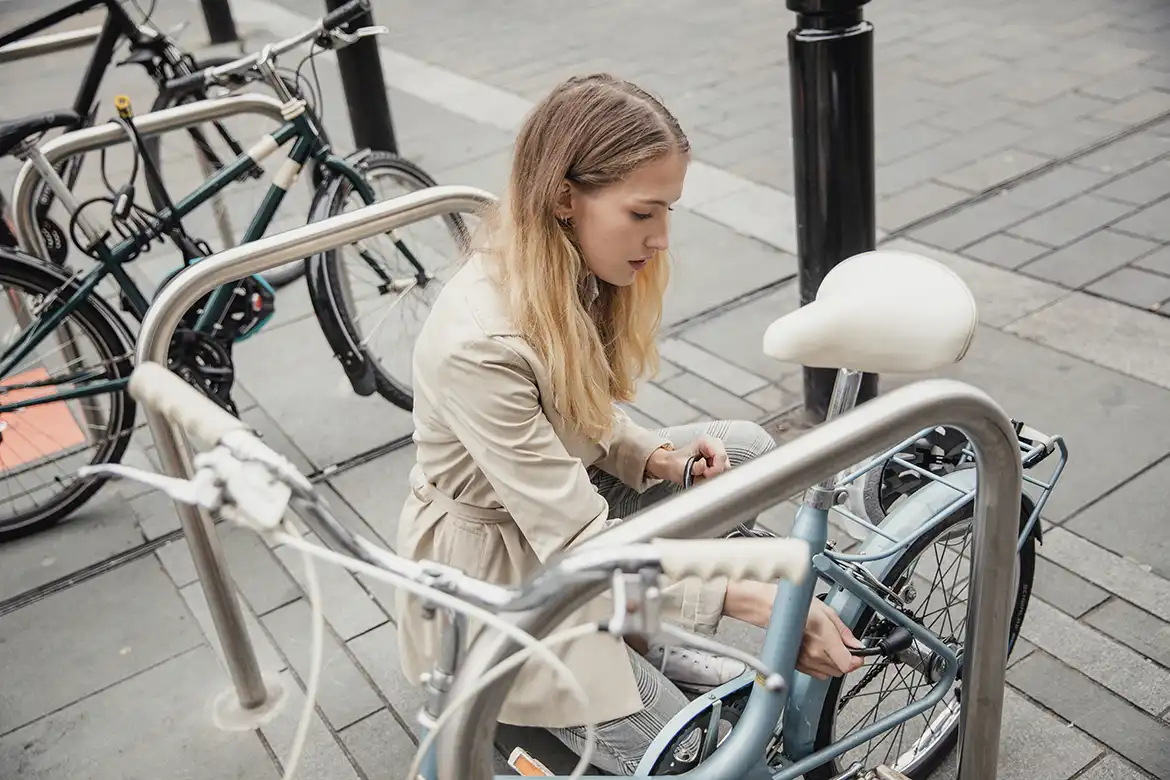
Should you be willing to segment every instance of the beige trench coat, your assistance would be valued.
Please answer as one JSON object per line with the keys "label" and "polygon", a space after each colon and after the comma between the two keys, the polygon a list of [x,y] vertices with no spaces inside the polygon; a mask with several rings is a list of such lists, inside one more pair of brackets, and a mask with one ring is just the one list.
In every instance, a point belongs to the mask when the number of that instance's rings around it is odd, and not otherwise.
{"label": "beige trench coat", "polygon": [[[609,442],[593,442],[571,432],[548,401],[552,393],[546,369],[506,315],[503,301],[485,272],[481,257],[472,257],[440,292],[416,343],[414,355],[414,416],[417,462],[410,475],[412,489],[400,513],[396,552],[415,560],[428,559],[456,567],[477,578],[512,587],[532,576],[550,556],[610,526],[608,505],[591,484],[589,467],[601,468],[639,492],[654,484],[644,476],[648,456],[668,440],[637,425],[615,406],[616,424]],[[506,699],[500,720],[517,725],[563,727],[624,717],[643,708],[623,641],[606,634],[595,634],[558,648],[557,652],[593,699],[584,711],[555,672],[538,660],[527,661]],[[689,629],[710,634],[721,615],[727,580],[685,580],[665,586],[664,616]],[[399,649],[404,673],[412,681],[430,669],[439,642],[432,622],[422,620],[417,598],[398,591]],[[608,594],[577,611],[562,627],[609,617]]]}

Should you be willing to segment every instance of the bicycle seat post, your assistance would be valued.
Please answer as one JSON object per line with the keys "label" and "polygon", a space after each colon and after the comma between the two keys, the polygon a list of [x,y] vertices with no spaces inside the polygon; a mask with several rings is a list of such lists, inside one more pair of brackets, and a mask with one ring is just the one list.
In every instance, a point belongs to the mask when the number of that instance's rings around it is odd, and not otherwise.
{"label": "bicycle seat post", "polygon": [[[842,368],[837,373],[826,414],[826,422],[852,409],[856,404],[863,377],[863,372]],[[809,487],[805,494],[804,503],[815,509],[827,509],[833,506],[836,501],[836,489],[840,473],[826,478],[816,485]]]}

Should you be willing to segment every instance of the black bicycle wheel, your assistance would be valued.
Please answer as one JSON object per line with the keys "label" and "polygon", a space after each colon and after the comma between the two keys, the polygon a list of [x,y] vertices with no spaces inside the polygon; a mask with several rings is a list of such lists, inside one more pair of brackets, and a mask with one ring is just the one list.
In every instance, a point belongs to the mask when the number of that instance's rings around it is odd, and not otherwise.
{"label": "black bicycle wheel", "polygon": [[[832,679],[826,693],[814,749],[819,750],[862,727],[928,693],[933,683],[916,668],[901,661],[881,656],[867,659],[867,664],[852,674]],[[934,708],[806,774],[808,780],[823,780],[837,776],[855,761],[862,761],[866,770],[883,763],[916,780],[929,777],[953,750],[958,741],[961,680]],[[957,629],[952,620],[957,603],[947,597],[941,607],[928,612],[926,608],[937,607],[930,594],[919,594],[923,577],[916,571],[932,548],[962,540],[963,548],[946,547],[935,552],[934,559],[924,561],[935,578],[942,578],[965,564],[969,569],[971,556],[963,556],[971,536],[972,507],[971,503],[909,546],[894,564],[882,584],[906,598],[917,619],[945,640],[962,646],[965,636],[965,605]],[[1030,533],[1019,552],[1019,576],[1009,630],[1009,654],[1014,648],[1030,599],[1035,569],[1035,536]],[[858,638],[879,637],[890,629],[889,623],[866,608],[850,628]],[[881,697],[886,682],[905,686],[907,698],[884,706]],[[1030,504],[1021,504],[1021,530],[1031,515]],[[864,712],[859,718],[854,710],[841,714],[854,702]],[[917,732],[926,733],[925,721],[933,734],[925,740]],[[864,690],[875,682],[879,684],[877,692]],[[911,747],[902,751],[907,740]],[[924,607],[914,609],[916,601]]]}
{"label": "black bicycle wheel", "polygon": [[[360,244],[324,252],[323,259],[332,304],[353,340],[363,346],[374,367],[377,391],[390,402],[407,411],[413,408],[413,392],[410,376],[411,357],[417,332],[409,332],[414,323],[420,328],[448,273],[455,268],[468,243],[468,232],[462,216],[452,213],[420,222]],[[373,151],[360,163],[364,174],[376,194],[381,184],[398,184],[402,189],[389,195],[393,197],[438,185],[435,181],[415,164],[390,153]],[[347,179],[340,180],[326,216],[332,217],[367,204]],[[379,335],[390,333],[406,336],[406,343],[380,354],[372,346]],[[386,326],[392,312],[407,312],[411,319],[390,330]],[[415,304],[421,304],[426,310],[415,312]],[[342,255],[342,249],[355,250],[349,255]],[[419,282],[419,267],[426,277]]]}
{"label": "black bicycle wheel", "polygon": [[[235,160],[237,153],[223,136],[225,132],[244,151],[257,139],[249,136],[242,144],[221,122],[194,126],[185,130],[145,138],[143,143],[144,151],[151,157],[164,181],[166,181],[161,145],[163,138],[183,135],[201,167],[204,178],[210,177],[219,166]],[[239,225],[232,225],[232,216],[238,209],[224,206],[220,199],[233,190],[229,188],[209,201],[215,217],[218,246],[213,248],[221,250],[236,246],[241,242],[251,214],[245,214]],[[304,262],[295,261],[258,274],[274,287],[283,287],[301,277],[304,271]],[[155,111],[205,99],[208,94],[188,93],[181,96],[174,93],[160,92],[150,110]],[[310,176],[305,177],[310,195],[324,182],[325,170],[315,164]],[[220,66],[235,60],[231,57],[210,57],[197,62],[196,69]],[[156,210],[163,208],[167,201],[164,193],[148,184],[152,202]],[[302,91],[294,79],[281,74],[281,79],[292,94],[300,96]],[[267,84],[256,82],[263,88],[267,89]],[[296,213],[303,214],[305,210],[297,208]],[[289,205],[282,203],[282,213]],[[209,236],[197,236],[206,240]],[[183,191],[192,189],[188,185]]]}
{"label": "black bicycle wheel", "polygon": [[[81,507],[105,483],[105,478],[79,478],[76,473],[79,466],[120,462],[133,432],[136,406],[128,391],[122,390],[75,400],[32,405],[0,416],[0,541],[48,528]],[[7,375],[0,379],[0,402],[8,403],[54,392],[50,381],[68,384],[129,377],[132,367],[132,347],[110,322],[118,316],[93,295],[66,316],[62,323]],[[0,327],[9,334],[28,325],[31,311],[43,318],[59,308],[66,295],[60,295],[62,278],[38,267],[37,261],[0,250]]]}

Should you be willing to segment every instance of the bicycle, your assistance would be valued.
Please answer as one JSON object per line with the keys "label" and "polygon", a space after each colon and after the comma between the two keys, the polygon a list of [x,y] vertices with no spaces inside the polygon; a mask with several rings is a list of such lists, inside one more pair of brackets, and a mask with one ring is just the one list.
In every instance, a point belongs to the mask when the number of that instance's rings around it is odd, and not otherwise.
{"label": "bicycle", "polygon": [[[88,471],[145,482],[182,502],[195,503],[310,556],[360,572],[424,596],[424,614],[444,622],[440,656],[424,682],[428,698],[419,717],[425,732],[407,777],[437,780],[434,738],[447,725],[462,737],[462,750],[448,743],[444,749],[471,767],[476,739],[496,732],[494,716],[510,678],[534,653],[557,668],[547,648],[592,630],[647,637],[659,630],[679,642],[741,659],[750,667],[743,676],[693,700],[656,739],[631,777],[686,775],[698,778],[902,780],[927,776],[954,747],[958,733],[964,657],[963,631],[916,613],[925,546],[969,537],[976,483],[974,468],[959,468],[942,477],[926,471],[924,484],[899,499],[878,525],[848,513],[843,485],[891,462],[919,433],[850,473],[826,479],[807,490],[790,539],[754,538],[621,542],[623,524],[549,561],[547,568],[519,587],[507,588],[476,580],[451,567],[401,559],[343,528],[292,464],[259,442],[251,431],[154,363],[137,367],[129,392],[211,450],[197,455],[191,482],[115,466],[91,466]],[[859,369],[840,369],[828,416],[838,418],[855,405],[862,371],[932,371],[964,358],[977,320],[972,297],[958,277],[936,262],[903,252],[871,252],[849,259],[827,275],[815,302],[776,321],[765,336],[765,351],[778,360],[822,367],[857,365]],[[660,574],[782,579],[760,659],[658,620],[655,585]],[[1025,478],[1041,494],[1035,499],[1022,492],[1006,656],[1011,655],[1029,600],[1040,514],[1062,473],[1068,452],[1063,440],[1013,422],[1022,472],[1059,455],[1049,480]],[[794,671],[800,635],[818,580],[830,586],[823,597],[863,644],[852,652],[872,661],[846,694],[842,677],[822,682]],[[532,636],[496,614],[531,611],[568,586],[597,590],[611,584],[617,606],[610,621],[544,637],[557,623],[547,610],[526,620]],[[856,732],[836,734],[847,700],[892,667],[904,683],[906,674],[920,675],[930,690],[922,699],[887,712]],[[905,753],[870,768],[872,748],[843,768],[837,761],[864,745],[904,736],[904,727],[949,696],[950,700]],[[855,554],[840,554],[825,540],[832,511],[867,528],[868,537]],[[560,777],[552,758],[518,746],[506,755],[521,774]],[[503,633],[484,654],[461,648],[468,616]],[[347,554],[304,542],[284,518],[290,506],[323,541]],[[571,777],[607,776],[590,765],[592,730]],[[311,712],[319,671],[320,643],[316,640],[304,711]],[[315,638],[320,633],[319,592],[308,575]],[[963,562],[963,549],[946,549],[950,567]],[[906,337],[891,350],[887,338],[896,332]],[[482,697],[490,701],[472,713],[467,706]],[[303,728],[294,742],[292,767],[303,739]],[[759,459],[782,460],[784,447]],[[955,605],[948,600],[937,614],[948,614]],[[671,499],[655,512],[669,514]]]}
{"label": "bicycle", "polygon": [[[23,138],[59,129],[69,132],[92,126],[97,114],[97,93],[104,77],[112,66],[137,65],[142,67],[159,91],[151,108],[157,110],[208,97],[205,85],[193,81],[178,89],[169,85],[177,78],[228,62],[231,58],[213,57],[201,61],[181,48],[173,37],[154,27],[151,22],[157,0],[145,12],[135,4],[144,19],[136,23],[120,0],[76,0],[63,7],[28,22],[0,36],[0,47],[27,39],[62,22],[104,6],[106,14],[71,109],[4,123],[6,141],[16,134]],[[59,264],[64,262],[68,249],[68,240],[64,230],[48,215],[57,197],[47,185],[39,192],[35,216],[47,259]],[[199,160],[209,174],[223,166],[202,127],[190,127],[185,130],[195,145]],[[72,192],[78,180],[84,157],[77,156],[59,164],[55,170]],[[236,245],[226,208],[216,208],[217,225],[225,248]],[[233,157],[243,153],[243,148],[219,121],[210,126],[227,145]],[[277,287],[292,281],[300,272],[299,267],[288,271],[278,268],[263,278]],[[146,151],[161,171],[162,164],[158,136],[145,139]],[[19,249],[15,236],[7,226],[0,226],[0,244]],[[258,166],[243,173],[246,178],[259,179],[265,171]],[[152,185],[151,194],[156,208],[162,208],[161,193]],[[287,87],[296,93],[300,82],[281,74]],[[323,170],[314,170],[313,187],[320,186]],[[118,48],[127,47],[127,57],[115,63]],[[0,211],[4,208],[4,198],[0,194]]]}
{"label": "bicycle", "polygon": [[[0,540],[44,528],[78,508],[100,488],[103,481],[70,479],[77,469],[57,463],[94,450],[90,463],[119,462],[134,428],[135,405],[125,392],[129,376],[133,341],[125,321],[95,290],[108,276],[118,285],[123,309],[140,323],[149,306],[146,297],[123,268],[166,234],[193,256],[211,254],[207,246],[186,234],[180,221],[263,159],[292,142],[284,172],[276,177],[243,238],[246,243],[262,236],[282,198],[308,161],[319,163],[331,172],[318,189],[310,220],[340,213],[353,195],[364,205],[378,200],[372,185],[387,178],[419,191],[436,183],[405,159],[367,150],[339,158],[319,134],[320,123],[302,100],[291,94],[273,67],[274,57],[310,40],[321,49],[347,45],[381,28],[345,33],[340,28],[369,9],[367,0],[354,0],[327,15],[306,32],[221,66],[180,77],[176,90],[215,83],[251,69],[258,70],[285,103],[285,122],[182,199],[154,214],[134,203],[133,181],[105,197],[78,202],[34,143],[26,140],[28,124],[0,125],[0,155],[16,148],[71,213],[69,231],[76,244],[97,262],[89,271],[79,273],[0,247],[0,278],[13,312],[9,337],[0,356],[0,466],[9,472],[5,515],[0,515]],[[391,233],[391,252],[378,257],[366,243],[359,248],[360,264],[376,276],[373,294],[357,296],[335,250],[306,259],[312,271],[310,291],[319,324],[356,393],[367,396],[375,393],[408,410],[413,402],[408,379],[390,372],[370,350],[359,324],[370,303],[391,295],[395,306],[412,293],[437,286],[426,252],[450,260],[463,250],[468,235],[461,217],[452,213],[441,220],[443,239],[456,242],[454,251],[445,252],[428,242],[410,244]],[[274,293],[260,278],[251,277],[217,289],[188,312],[171,348],[170,367],[233,413],[231,345],[260,331],[272,313]],[[134,125],[128,102],[123,102],[117,118],[149,179],[162,185]],[[111,205],[111,225],[99,228],[84,211],[98,201]],[[55,466],[56,474],[43,484],[24,485],[20,477],[41,466]],[[30,358],[32,351],[60,330],[64,347]],[[11,503],[29,497],[32,507],[13,511]],[[92,406],[97,395],[109,398],[108,410]],[[73,335],[85,336],[88,345],[75,345]],[[122,236],[115,246],[109,244],[114,230]],[[77,401],[78,413],[66,405]]]}

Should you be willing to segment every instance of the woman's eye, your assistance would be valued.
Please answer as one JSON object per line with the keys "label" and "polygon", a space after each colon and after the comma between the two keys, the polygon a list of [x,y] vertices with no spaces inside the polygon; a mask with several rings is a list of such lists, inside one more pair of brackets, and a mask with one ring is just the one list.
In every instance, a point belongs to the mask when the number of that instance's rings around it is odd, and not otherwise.
{"label": "woman's eye", "polygon": [[632,212],[635,219],[640,220],[645,220],[651,218],[652,214],[646,213]]}

